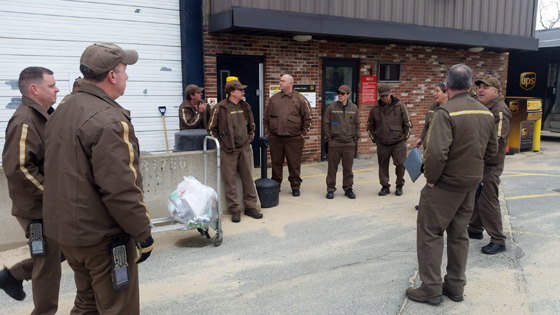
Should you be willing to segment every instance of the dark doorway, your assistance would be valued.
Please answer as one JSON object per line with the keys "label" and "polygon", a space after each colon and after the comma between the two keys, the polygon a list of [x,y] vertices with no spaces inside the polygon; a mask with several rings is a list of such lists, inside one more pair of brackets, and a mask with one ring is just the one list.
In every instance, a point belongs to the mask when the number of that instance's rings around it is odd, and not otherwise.
{"label": "dark doorway", "polygon": [[[322,77],[322,116],[330,103],[339,100],[336,92],[339,87],[344,84],[349,86],[352,91],[351,97],[348,99],[358,105],[358,89],[359,59],[323,58]],[[328,159],[324,149],[324,132],[321,128],[321,161]]]}
{"label": "dark doorway", "polygon": [[260,150],[258,140],[262,133],[262,120],[263,98],[263,92],[262,88],[263,82],[263,67],[264,57],[254,56],[218,55],[217,59],[218,101],[222,101],[225,97],[224,89],[227,76],[233,76],[238,77],[241,83],[248,86],[245,90],[245,95],[246,101],[250,104],[256,125],[255,138],[252,143],[254,161],[255,167],[260,166]]}

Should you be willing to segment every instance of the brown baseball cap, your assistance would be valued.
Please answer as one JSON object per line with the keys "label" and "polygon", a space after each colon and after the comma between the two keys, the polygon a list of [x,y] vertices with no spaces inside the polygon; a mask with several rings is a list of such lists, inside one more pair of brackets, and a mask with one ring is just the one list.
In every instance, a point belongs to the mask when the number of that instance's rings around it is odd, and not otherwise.
{"label": "brown baseball cap", "polygon": [[83,53],[80,60],[80,64],[85,66],[92,70],[95,75],[103,74],[113,69],[121,63],[128,65],[135,64],[138,60],[138,53],[134,50],[124,50],[120,47],[111,43],[95,43],[95,44],[88,46]]}
{"label": "brown baseball cap", "polygon": [[349,86],[345,85],[341,85],[337,90],[337,92],[343,92],[347,94],[351,93],[351,90]]}
{"label": "brown baseball cap", "polygon": [[189,84],[185,89],[185,94],[189,95],[195,93],[200,93],[205,89],[200,87],[195,84]]}
{"label": "brown baseball cap", "polygon": [[378,91],[379,96],[383,96],[388,95],[391,93],[390,90],[390,86],[386,84],[381,84],[383,85],[379,86]]}
{"label": "brown baseball cap", "polygon": [[232,80],[227,83],[225,87],[225,93],[229,93],[234,90],[247,88],[247,85],[242,85],[240,81],[238,80]]}
{"label": "brown baseball cap", "polygon": [[492,76],[487,76],[482,79],[476,80],[475,83],[476,86],[481,85],[479,84],[484,83],[488,85],[489,86],[495,87],[496,89],[501,90],[501,85],[500,81],[496,78]]}

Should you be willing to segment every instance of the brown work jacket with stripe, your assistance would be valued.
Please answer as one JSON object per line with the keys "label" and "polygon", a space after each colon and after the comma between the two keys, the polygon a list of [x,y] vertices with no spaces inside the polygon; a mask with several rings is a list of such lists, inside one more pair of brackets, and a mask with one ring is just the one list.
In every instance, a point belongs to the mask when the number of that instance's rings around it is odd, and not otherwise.
{"label": "brown work jacket with stripe", "polygon": [[250,106],[247,102],[241,101],[236,105],[228,98],[218,103],[213,109],[208,130],[209,135],[218,139],[220,144],[220,148],[231,154],[234,150],[242,148],[246,144],[253,141],[255,133],[255,125],[253,115]]}
{"label": "brown work jacket with stripe", "polygon": [[108,237],[124,233],[131,235],[138,243],[146,240],[151,234],[149,214],[143,200],[142,179],[139,167],[139,145],[131,122],[130,113],[113,100],[105,91],[93,84],[84,83],[78,93],[65,103],[59,106],[50,118],[45,130],[45,189],[43,209],[46,235],[56,239],[63,245],[76,247],[96,245]]}
{"label": "brown work jacket with stripe", "polygon": [[2,164],[8,183],[8,189],[12,204],[12,215],[27,219],[39,219],[43,217],[42,212],[44,181],[44,157],[45,153],[44,142],[45,125],[50,115],[54,110],[51,106],[48,111],[28,97],[22,96],[22,103],[16,110],[7,124],[5,142],[2,157]]}
{"label": "brown work jacket with stripe", "polygon": [[483,178],[484,162],[489,160],[496,155],[498,147],[493,115],[486,107],[475,100],[467,92],[456,95],[436,110],[430,124],[426,139],[426,149],[424,153],[424,174],[428,183],[433,184],[450,191],[463,192],[474,191]]}
{"label": "brown work jacket with stripe", "polygon": [[180,130],[191,129],[207,129],[210,115],[210,107],[208,104],[206,110],[202,112],[198,111],[190,102],[187,98],[179,107],[179,112]]}

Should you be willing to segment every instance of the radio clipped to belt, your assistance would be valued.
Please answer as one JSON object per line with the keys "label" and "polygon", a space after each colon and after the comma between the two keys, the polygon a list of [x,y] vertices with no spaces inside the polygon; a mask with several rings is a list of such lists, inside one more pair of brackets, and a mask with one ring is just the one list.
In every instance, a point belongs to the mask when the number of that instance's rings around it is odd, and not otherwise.
{"label": "radio clipped to belt", "polygon": [[42,220],[31,220],[29,229],[30,229],[29,245],[31,257],[35,258],[36,257],[40,257],[46,255],[46,246],[43,235],[43,231]]}
{"label": "radio clipped to belt", "polygon": [[124,289],[128,287],[130,283],[130,272],[128,263],[127,259],[126,244],[128,243],[129,237],[127,237],[123,240],[121,237],[115,236],[110,248],[112,264],[111,274],[113,287],[116,290],[120,290]]}

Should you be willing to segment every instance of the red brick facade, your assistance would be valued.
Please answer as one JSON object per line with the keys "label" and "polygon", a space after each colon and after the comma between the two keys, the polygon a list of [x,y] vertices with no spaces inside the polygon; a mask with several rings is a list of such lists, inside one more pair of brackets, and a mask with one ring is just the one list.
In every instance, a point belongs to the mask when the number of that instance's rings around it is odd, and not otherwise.
{"label": "red brick facade", "polygon": [[[377,75],[377,62],[395,62],[401,64],[401,83],[390,83],[393,95],[401,100],[407,107],[413,123],[412,135],[408,141],[409,148],[419,135],[423,127],[425,114],[429,106],[433,103],[432,96],[433,87],[439,82],[444,81],[449,67],[461,62],[472,68],[474,78],[490,75],[497,76],[504,85],[504,93],[507,74],[508,54],[491,52],[473,53],[465,49],[460,50],[427,46],[363,43],[350,43],[339,41],[311,41],[302,43],[289,39],[270,37],[221,34],[217,35],[209,34],[205,28],[204,39],[205,97],[217,97],[217,75],[216,58],[217,54],[264,56],[264,77],[265,105],[268,99],[269,85],[278,85],[281,74],[287,73],[293,75],[296,84],[315,84],[317,89],[317,106],[312,109],[312,127],[305,144],[303,160],[307,162],[320,160],[321,141],[322,75],[322,58],[354,58],[360,60],[360,75]],[[358,103],[360,110],[360,119],[362,123],[358,153],[363,156],[376,152],[376,148],[367,135],[366,124],[371,105],[362,105],[358,95]]]}

